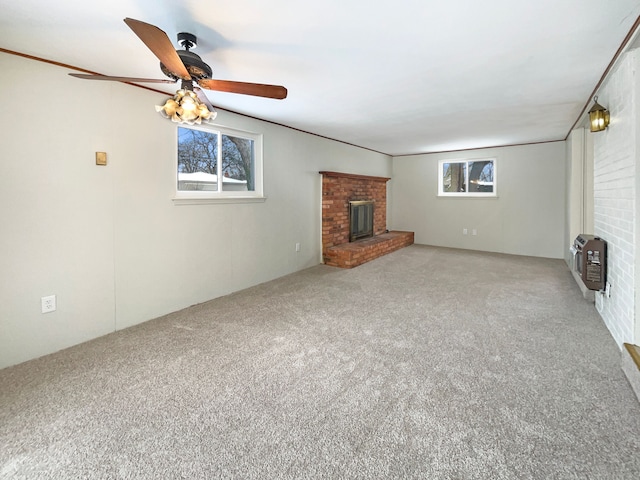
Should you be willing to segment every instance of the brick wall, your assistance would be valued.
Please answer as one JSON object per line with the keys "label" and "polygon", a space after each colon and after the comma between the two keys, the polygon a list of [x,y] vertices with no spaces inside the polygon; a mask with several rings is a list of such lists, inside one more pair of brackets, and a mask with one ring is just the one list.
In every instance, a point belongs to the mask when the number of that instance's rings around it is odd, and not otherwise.
{"label": "brick wall", "polygon": [[634,243],[636,195],[636,145],[637,109],[635,96],[636,84],[634,73],[638,60],[637,50],[630,52],[623,57],[598,94],[598,103],[608,108],[611,113],[612,123],[605,132],[592,133],[594,144],[594,233],[608,242],[608,259],[607,280],[612,285],[610,298],[601,295],[597,302],[600,314],[619,346],[624,342],[633,342],[635,306],[634,288],[635,280],[635,252]]}
{"label": "brick wall", "polygon": [[322,175],[322,242],[323,254],[331,247],[349,242],[349,201],[374,200],[374,236],[386,232],[386,182],[390,179],[385,177],[375,177],[323,171]]}

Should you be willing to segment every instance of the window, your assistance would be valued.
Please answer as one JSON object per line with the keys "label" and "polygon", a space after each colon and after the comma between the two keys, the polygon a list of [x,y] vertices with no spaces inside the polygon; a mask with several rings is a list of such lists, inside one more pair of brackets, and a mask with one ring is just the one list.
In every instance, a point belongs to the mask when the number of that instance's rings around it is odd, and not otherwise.
{"label": "window", "polygon": [[439,184],[438,195],[443,196],[496,196],[496,159],[475,159],[473,160],[441,160],[439,163]]}
{"label": "window", "polygon": [[185,203],[213,201],[263,201],[262,180],[262,135],[239,131],[217,126],[196,128],[179,126],[177,130],[178,134],[176,192],[175,200],[189,200]]}

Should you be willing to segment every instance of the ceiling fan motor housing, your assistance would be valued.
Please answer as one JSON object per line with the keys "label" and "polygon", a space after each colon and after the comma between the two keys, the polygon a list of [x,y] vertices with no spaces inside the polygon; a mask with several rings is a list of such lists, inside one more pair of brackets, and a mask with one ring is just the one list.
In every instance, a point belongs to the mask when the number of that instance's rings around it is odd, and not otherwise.
{"label": "ceiling fan motor housing", "polygon": [[[177,53],[191,77],[196,80],[212,78],[212,69],[206,63],[202,61],[200,56],[188,50],[197,46],[197,39],[195,35],[186,32],[182,32],[177,35],[179,44],[185,49],[183,50],[176,50]],[[180,78],[165,67],[164,64],[160,63],[161,71],[168,77],[174,80],[178,80]]]}

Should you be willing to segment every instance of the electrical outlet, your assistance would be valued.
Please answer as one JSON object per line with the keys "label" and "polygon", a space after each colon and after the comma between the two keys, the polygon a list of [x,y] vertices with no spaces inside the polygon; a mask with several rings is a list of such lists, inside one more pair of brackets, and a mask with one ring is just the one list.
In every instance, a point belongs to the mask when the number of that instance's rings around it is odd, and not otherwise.
{"label": "electrical outlet", "polygon": [[41,297],[41,312],[44,313],[48,313],[52,312],[56,310],[56,297],[55,295],[51,295],[49,296]]}
{"label": "electrical outlet", "polygon": [[468,230],[467,228],[463,228],[463,232],[462,230],[463,235],[467,235],[468,234]]}
{"label": "electrical outlet", "polygon": [[472,235],[475,236],[477,235],[477,229],[473,229],[472,231]]}
{"label": "electrical outlet", "polygon": [[301,246],[301,244],[300,243],[296,243],[295,246],[295,250],[296,252],[300,252]]}

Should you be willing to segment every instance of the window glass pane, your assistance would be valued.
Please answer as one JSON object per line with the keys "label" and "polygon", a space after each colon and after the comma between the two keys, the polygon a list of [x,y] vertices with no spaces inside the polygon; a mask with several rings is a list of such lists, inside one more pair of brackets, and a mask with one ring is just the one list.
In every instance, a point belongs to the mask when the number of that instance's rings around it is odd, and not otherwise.
{"label": "window glass pane", "polygon": [[466,162],[443,163],[443,192],[466,192]]}
{"label": "window glass pane", "polygon": [[178,191],[218,191],[217,173],[218,133],[178,127]]}
{"label": "window glass pane", "polygon": [[494,187],[493,168],[494,165],[492,160],[479,161],[469,162],[469,192],[493,192]]}
{"label": "window glass pane", "polygon": [[254,164],[254,141],[250,139],[237,137],[226,135],[222,135],[222,159],[223,191],[255,191]]}

